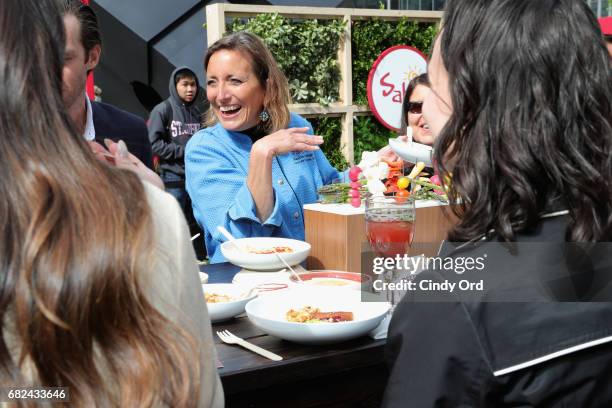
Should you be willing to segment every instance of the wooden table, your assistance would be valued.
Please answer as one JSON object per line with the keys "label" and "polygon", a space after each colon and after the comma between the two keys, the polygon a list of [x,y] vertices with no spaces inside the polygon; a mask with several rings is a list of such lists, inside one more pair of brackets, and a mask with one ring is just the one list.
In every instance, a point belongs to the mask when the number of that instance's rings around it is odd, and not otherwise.
{"label": "wooden table", "polygon": [[[238,336],[284,357],[284,361],[274,362],[237,346],[224,344],[215,336],[217,352],[223,367],[218,370],[225,390],[226,407],[288,407],[292,408],[307,407],[379,407],[388,375],[383,359],[385,341],[365,337],[330,346],[306,346],[282,340],[266,334],[257,328],[244,316],[225,322],[213,324],[213,331],[228,329]],[[229,282],[239,269],[225,262],[224,264],[202,265],[201,270],[209,274],[209,283]]]}
{"label": "wooden table", "polygon": [[[316,204],[304,205],[305,227],[305,240],[312,245],[311,252],[307,260],[307,268],[311,270],[326,269],[368,273],[362,269],[362,254],[364,250],[370,250],[365,229],[364,208],[355,209],[346,204]],[[433,202],[423,202],[417,201],[415,224],[415,233],[411,251],[412,255],[424,254],[428,256],[435,256],[450,227],[455,221],[448,206]]]}

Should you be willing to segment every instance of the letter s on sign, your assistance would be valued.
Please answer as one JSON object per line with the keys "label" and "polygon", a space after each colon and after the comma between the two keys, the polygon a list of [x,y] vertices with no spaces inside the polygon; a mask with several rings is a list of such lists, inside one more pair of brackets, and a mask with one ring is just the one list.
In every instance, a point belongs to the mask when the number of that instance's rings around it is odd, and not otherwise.
{"label": "letter s on sign", "polygon": [[383,96],[386,97],[390,95],[393,91],[395,87],[394,84],[386,82],[385,80],[390,74],[390,72],[387,73],[381,77],[380,82],[381,86],[390,88],[387,91],[383,90],[382,92]]}

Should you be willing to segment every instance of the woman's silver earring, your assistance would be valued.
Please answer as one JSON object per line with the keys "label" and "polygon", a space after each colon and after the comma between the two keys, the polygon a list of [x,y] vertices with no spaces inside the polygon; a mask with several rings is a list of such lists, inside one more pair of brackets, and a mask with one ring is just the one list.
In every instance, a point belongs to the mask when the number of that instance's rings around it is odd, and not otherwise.
{"label": "woman's silver earring", "polygon": [[270,116],[267,110],[265,109],[263,109],[258,116],[261,121],[263,122],[267,122],[270,118]]}

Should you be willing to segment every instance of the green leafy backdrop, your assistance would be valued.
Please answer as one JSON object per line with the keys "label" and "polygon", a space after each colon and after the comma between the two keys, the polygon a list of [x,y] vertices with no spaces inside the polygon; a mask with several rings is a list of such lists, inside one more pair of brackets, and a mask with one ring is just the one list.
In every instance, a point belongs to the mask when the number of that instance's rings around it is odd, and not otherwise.
{"label": "green leafy backdrop", "polygon": [[337,60],[338,47],[341,35],[344,31],[344,23],[340,20],[307,20],[287,19],[277,14],[260,14],[250,19],[235,19],[228,27],[229,32],[245,30],[257,35],[265,42],[288,79],[293,100],[296,103],[316,102],[325,105],[338,100],[339,82],[340,75]]}
{"label": "green leafy backdrop", "polygon": [[[248,18],[233,19],[227,27],[228,32],[247,30],[261,37],[269,48],[289,80],[292,97],[295,103],[304,103],[315,102],[325,105],[338,100],[340,76],[337,59],[338,48],[344,29],[344,22],[340,20],[287,19],[277,14],[264,14]],[[433,23],[417,23],[404,19],[397,21],[385,21],[378,19],[370,19],[352,22],[352,59],[353,95],[355,104],[367,105],[367,77],[373,63],[381,52],[394,45],[404,44],[413,46],[428,54],[435,35],[437,26]],[[359,162],[362,151],[373,151],[382,148],[394,134],[383,126],[373,116],[360,116],[354,118],[354,147],[355,161]],[[322,149],[330,161],[337,169],[345,169],[348,165],[340,150],[341,123],[339,117],[321,117],[310,119],[316,134],[322,135],[325,141]]]}

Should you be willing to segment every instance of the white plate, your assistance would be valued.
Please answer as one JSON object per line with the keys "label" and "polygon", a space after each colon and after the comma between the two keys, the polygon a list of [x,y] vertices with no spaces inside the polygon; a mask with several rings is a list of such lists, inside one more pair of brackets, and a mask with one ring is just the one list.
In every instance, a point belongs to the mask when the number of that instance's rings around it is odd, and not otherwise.
{"label": "white plate", "polygon": [[278,290],[285,290],[290,287],[289,272],[255,272],[242,270],[235,275],[232,280],[232,283],[240,285],[247,288],[256,288],[259,296],[266,295],[277,291]]}
{"label": "white plate", "polygon": [[424,162],[426,167],[432,167],[431,156],[433,147],[415,142],[410,143],[395,139],[389,139],[389,144],[392,150],[402,158],[402,159],[411,163]]}
{"label": "white plate", "polygon": [[[365,335],[378,326],[388,311],[390,306],[388,302],[361,302],[361,292],[357,291],[326,288],[297,288],[291,290],[280,292],[257,298],[247,304],[246,311],[249,318],[257,327],[271,335],[284,339],[304,344],[330,344],[344,341]],[[325,323],[302,323],[288,322],[285,316],[288,309],[299,309],[305,306],[317,307],[323,312],[353,312],[355,320],[347,322]]]}
{"label": "white plate", "polygon": [[269,237],[259,237],[257,238],[244,238],[235,240],[245,251],[237,250],[232,243],[228,241],[221,244],[221,251],[223,255],[229,262],[233,264],[249,270],[263,271],[268,270],[277,271],[286,267],[275,254],[257,254],[248,252],[248,249],[262,250],[280,246],[289,247],[294,251],[290,253],[278,253],[289,265],[294,266],[304,261],[310,252],[311,246],[307,242],[292,239]]}
{"label": "white plate", "polygon": [[244,312],[246,304],[258,295],[254,293],[247,297],[244,296],[249,291],[245,287],[238,285],[227,283],[219,283],[217,284],[203,284],[202,287],[204,293],[224,295],[228,295],[237,300],[234,300],[229,302],[207,303],[207,306],[211,322],[217,322],[230,319]]}

